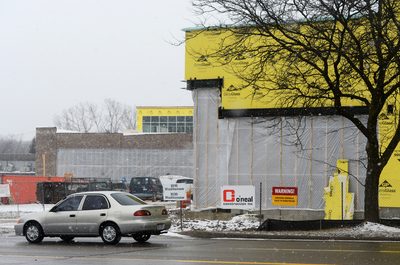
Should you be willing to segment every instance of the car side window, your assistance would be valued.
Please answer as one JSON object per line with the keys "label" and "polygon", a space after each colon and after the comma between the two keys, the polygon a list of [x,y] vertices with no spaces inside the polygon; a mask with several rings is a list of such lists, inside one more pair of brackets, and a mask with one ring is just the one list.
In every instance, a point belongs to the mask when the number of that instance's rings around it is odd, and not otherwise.
{"label": "car side window", "polygon": [[79,207],[81,201],[83,197],[84,196],[74,196],[67,199],[57,206],[56,210],[59,211],[77,211]]}
{"label": "car side window", "polygon": [[99,195],[88,195],[85,200],[83,205],[82,210],[92,210],[107,209],[109,208],[108,205],[107,201],[103,196]]}

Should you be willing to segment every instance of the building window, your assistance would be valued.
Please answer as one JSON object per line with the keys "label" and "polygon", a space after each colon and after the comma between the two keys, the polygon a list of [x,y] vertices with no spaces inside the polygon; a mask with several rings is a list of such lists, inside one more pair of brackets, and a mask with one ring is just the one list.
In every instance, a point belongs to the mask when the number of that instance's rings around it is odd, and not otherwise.
{"label": "building window", "polygon": [[193,116],[142,116],[142,131],[148,133],[168,132],[169,133],[193,133]]}

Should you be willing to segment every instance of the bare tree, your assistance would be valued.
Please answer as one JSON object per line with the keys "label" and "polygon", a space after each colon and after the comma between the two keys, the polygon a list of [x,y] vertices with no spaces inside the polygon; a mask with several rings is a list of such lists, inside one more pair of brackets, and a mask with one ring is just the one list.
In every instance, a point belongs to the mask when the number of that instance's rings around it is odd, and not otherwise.
{"label": "bare tree", "polygon": [[29,142],[22,141],[22,137],[18,138],[17,136],[13,135],[9,135],[6,137],[0,138],[0,153],[3,154],[17,154],[28,153],[29,147]]}
{"label": "bare tree", "polygon": [[31,142],[29,146],[29,153],[32,154],[36,154],[36,137],[34,137]]}
{"label": "bare tree", "polygon": [[[399,114],[397,110],[397,96],[400,85],[400,23],[399,19],[400,2],[395,0],[224,0],[193,0],[192,4],[199,15],[206,18],[220,18],[218,23],[201,25],[206,30],[213,26],[227,32],[217,49],[197,52],[214,65],[229,65],[236,58],[246,55],[252,58],[246,67],[231,69],[244,81],[245,85],[254,89],[254,97],[258,96],[257,91],[265,91],[264,95],[276,98],[276,107],[296,108],[306,108],[332,106],[338,113],[351,121],[367,139],[366,151],[367,155],[367,173],[365,187],[365,220],[379,222],[378,197],[379,177],[400,140]],[[386,139],[384,147],[380,142],[378,120],[387,105],[394,105],[394,121],[391,132],[382,132],[380,136]],[[359,119],[349,102],[366,107],[368,117],[366,123]]]}
{"label": "bare tree", "polygon": [[83,132],[87,133],[91,131],[96,123],[95,122],[98,118],[99,114],[97,111],[97,107],[93,103],[87,102],[81,103],[63,111],[61,115],[56,115],[53,120],[56,127],[68,130]]}
{"label": "bare tree", "polygon": [[124,104],[123,113],[123,114],[121,118],[121,123],[123,127],[124,128],[128,130],[132,130],[136,129],[137,113],[136,108],[131,106],[125,105]]}
{"label": "bare tree", "polygon": [[121,121],[123,114],[124,116],[123,110],[123,106],[122,104],[111,99],[106,99],[104,103],[105,108],[104,119],[104,131],[109,133],[116,132],[120,131],[122,126]]}
{"label": "bare tree", "polygon": [[53,120],[56,127],[63,129],[87,133],[90,132],[101,132],[112,133],[121,132],[126,129],[136,129],[136,111],[135,107],[128,106],[111,99],[105,99],[103,106],[100,108],[96,105],[90,102],[81,103],[68,109],[63,111],[61,115],[55,115]]}

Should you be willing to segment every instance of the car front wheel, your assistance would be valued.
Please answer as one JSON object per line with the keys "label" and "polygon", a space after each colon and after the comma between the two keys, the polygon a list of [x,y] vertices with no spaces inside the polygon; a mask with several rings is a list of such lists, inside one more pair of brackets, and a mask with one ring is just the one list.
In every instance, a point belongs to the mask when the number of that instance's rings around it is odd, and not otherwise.
{"label": "car front wheel", "polygon": [[133,239],[137,241],[138,242],[145,242],[149,239],[151,235],[149,234],[144,234],[140,233],[140,234],[133,235]]}
{"label": "car front wheel", "polygon": [[115,224],[110,223],[103,225],[103,226],[100,233],[102,239],[104,243],[112,245],[119,243],[119,242],[121,239],[121,235],[119,229]]}
{"label": "car front wheel", "polygon": [[25,236],[28,242],[31,243],[39,243],[43,240],[44,236],[41,226],[37,223],[31,222],[33,223],[29,223],[26,227]]}

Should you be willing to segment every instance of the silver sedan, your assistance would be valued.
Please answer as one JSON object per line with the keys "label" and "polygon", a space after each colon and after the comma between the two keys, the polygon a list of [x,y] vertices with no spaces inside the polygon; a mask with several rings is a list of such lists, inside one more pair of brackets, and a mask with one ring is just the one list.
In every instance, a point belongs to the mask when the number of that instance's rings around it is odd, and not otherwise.
{"label": "silver sedan", "polygon": [[164,206],[156,205],[150,205],[131,194],[117,191],[98,191],[96,192],[88,192],[76,193],[71,195],[57,203],[51,210],[27,215],[20,218],[15,226],[15,233],[19,236],[25,236],[28,242],[33,243],[38,243],[42,241],[44,237],[59,237],[65,241],[71,241],[76,237],[94,237],[101,236],[102,240],[107,244],[117,244],[120,240],[122,236],[132,236],[137,242],[144,242],[148,240],[151,235],[160,235],[170,228],[171,224],[167,211]]}

